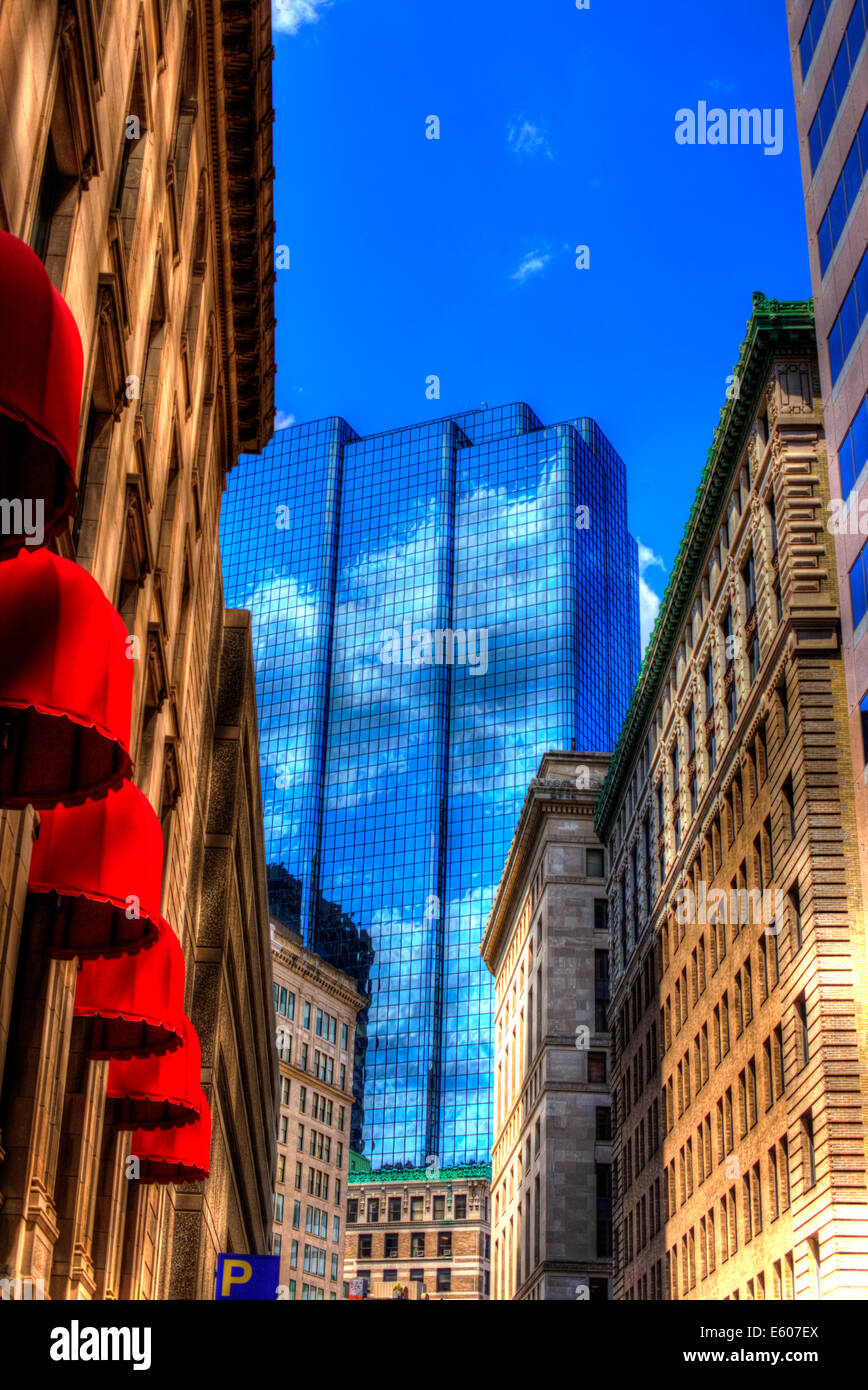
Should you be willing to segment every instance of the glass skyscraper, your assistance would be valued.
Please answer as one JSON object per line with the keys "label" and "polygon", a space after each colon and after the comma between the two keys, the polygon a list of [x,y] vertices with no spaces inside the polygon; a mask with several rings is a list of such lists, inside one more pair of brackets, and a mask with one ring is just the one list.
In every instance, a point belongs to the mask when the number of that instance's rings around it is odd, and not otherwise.
{"label": "glass skyscraper", "polygon": [[478,949],[526,790],[544,751],[554,748],[614,749],[639,665],[637,550],[627,529],[625,466],[594,422],[583,418],[545,428],[525,404],[513,403],[361,438],[340,418],[328,419],[280,431],[262,456],[246,458],[230,476],[221,526],[227,603],[253,611],[266,837],[273,910],[330,959],[340,923],[365,950],[371,1000],[366,1026],[363,1127],[355,1139],[376,1168],[438,1156],[441,1164],[489,1161],[492,1126],[492,989]]}

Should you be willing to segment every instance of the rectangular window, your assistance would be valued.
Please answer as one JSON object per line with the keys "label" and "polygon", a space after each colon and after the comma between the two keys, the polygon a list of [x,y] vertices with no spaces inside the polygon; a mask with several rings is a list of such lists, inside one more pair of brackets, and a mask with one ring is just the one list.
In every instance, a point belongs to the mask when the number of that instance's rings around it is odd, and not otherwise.
{"label": "rectangular window", "polygon": [[868,314],[868,250],[865,251],[846,295],[839,313],[828,336],[828,347],[830,367],[833,385],[837,382],[845,361],[856,339],[862,324]]}
{"label": "rectangular window", "polygon": [[799,43],[802,77],[803,82],[806,76],[823,29],[827,15],[833,0],[813,0]]}
{"label": "rectangular window", "polygon": [[436,1292],[447,1292],[451,1291],[451,1268],[445,1268],[436,1270]]}
{"label": "rectangular window", "polygon": [[868,541],[861,551],[849,574],[853,625],[855,631],[858,627],[868,610]]}
{"label": "rectangular window", "polygon": [[467,1199],[466,1194],[457,1194],[454,1199],[454,1215],[455,1219],[466,1219],[467,1211]]}
{"label": "rectangular window", "polygon": [[437,1237],[437,1254],[438,1258],[451,1257],[452,1253],[452,1234],[450,1230],[446,1232],[438,1232]]}
{"label": "rectangular window", "polygon": [[358,1245],[357,1252],[358,1258],[371,1258],[372,1238],[371,1234],[360,1234],[358,1237]]}
{"label": "rectangular window", "polygon": [[346,1213],[346,1218],[347,1224],[355,1224],[358,1220],[358,1199],[348,1199]]}
{"label": "rectangular window", "polygon": [[425,1232],[417,1232],[411,1234],[411,1257],[416,1258],[425,1258]]}
{"label": "rectangular window", "polygon": [[[861,404],[842,443],[838,452],[842,489],[842,496],[846,499],[853,490],[862,471],[868,462],[868,396]],[[861,126],[865,134],[866,169],[868,167],[868,110]]]}
{"label": "rectangular window", "polygon": [[810,1109],[804,1113],[801,1120],[804,1154],[804,1185],[806,1190],[813,1188],[817,1179],[815,1142],[812,1113]]}
{"label": "rectangular window", "polygon": [[441,1221],[445,1219],[445,1196],[441,1195],[433,1197],[433,1219],[436,1221]]}

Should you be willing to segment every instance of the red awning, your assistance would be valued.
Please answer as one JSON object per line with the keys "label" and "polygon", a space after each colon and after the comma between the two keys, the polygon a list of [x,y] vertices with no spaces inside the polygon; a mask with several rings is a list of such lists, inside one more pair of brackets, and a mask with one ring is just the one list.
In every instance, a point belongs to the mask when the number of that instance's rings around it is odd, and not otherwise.
{"label": "red awning", "polygon": [[42,262],[26,244],[7,232],[0,232],[0,415],[0,498],[19,503],[21,508],[10,508],[8,518],[0,518],[0,559],[17,552],[28,534],[35,538],[33,526],[41,502],[43,540],[60,533],[75,506],[75,477],[83,369],[81,338],[69,307],[52,285]]}
{"label": "red awning", "polygon": [[156,1130],[137,1130],[133,1132],[130,1154],[139,1158],[141,1165],[139,1180],[144,1183],[177,1183],[203,1181],[210,1172],[211,1117],[207,1100],[200,1090],[201,1115],[195,1122],[179,1128]]}
{"label": "red awning", "polygon": [[93,578],[79,566],[46,550],[24,551],[0,565],[0,807],[19,809],[31,803],[39,810],[77,804],[119,785],[130,771],[129,747],[133,676],[126,627]]}
{"label": "red awning", "polygon": [[74,1014],[93,1019],[88,1054],[91,1058],[131,1058],[166,1052],[181,1046],[184,1021],[184,985],[185,963],[180,944],[171,926],[161,919],[159,935],[154,943],[135,954],[83,961],[77,977]]}
{"label": "red awning", "polygon": [[110,1062],[107,1096],[118,1103],[115,1125],[118,1130],[181,1126],[194,1122],[200,1115],[202,1102],[201,1079],[201,1053],[197,1034],[186,1016],[183,1021],[183,1042],[181,1047],[166,1055],[124,1061],[115,1059]]}
{"label": "red awning", "polygon": [[148,800],[132,782],[125,781],[120,789],[76,807],[42,811],[38,838],[31,857],[28,911],[48,918],[48,930],[41,938],[49,942],[49,953],[56,958],[108,956],[136,950],[154,940],[159,930],[163,851],[161,826]]}

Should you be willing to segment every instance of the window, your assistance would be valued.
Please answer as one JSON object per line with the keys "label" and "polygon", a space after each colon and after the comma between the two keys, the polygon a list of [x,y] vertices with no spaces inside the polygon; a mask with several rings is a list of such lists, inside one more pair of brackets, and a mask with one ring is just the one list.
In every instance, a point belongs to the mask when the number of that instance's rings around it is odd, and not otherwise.
{"label": "window", "polygon": [[409,1272],[409,1278],[411,1282],[424,1283],[424,1270],[419,1268],[411,1268]]}
{"label": "window", "polygon": [[801,1124],[804,1154],[804,1184],[806,1190],[812,1188],[816,1183],[817,1179],[814,1131],[812,1113],[810,1109],[801,1116]]}
{"label": "window", "polygon": [[605,877],[604,858],[604,851],[601,849],[594,849],[590,848],[586,850],[586,877],[601,878]]}
{"label": "window", "polygon": [[341,1025],[341,1049],[345,1051],[348,1046],[348,1025],[345,1023]]}
{"label": "window", "polygon": [[828,337],[828,347],[830,367],[833,384],[837,382],[845,361],[856,339],[862,324],[868,314],[868,250],[863,255],[858,268]]}
{"label": "window", "polygon": [[863,749],[863,762],[868,766],[868,691],[862,698],[860,705],[861,721],[861,726]]}
{"label": "window", "polygon": [[411,1257],[416,1258],[425,1257],[425,1232],[417,1232],[411,1234]]}
{"label": "window", "polygon": [[398,1258],[398,1233],[387,1233],[384,1236],[383,1258]]}
{"label": "window", "polygon": [[[853,490],[862,471],[868,462],[868,396],[861,404],[838,452],[843,497],[846,499]],[[864,152],[868,161],[868,110],[861,125],[865,136]],[[868,169],[868,162],[864,165]]]}
{"label": "window", "polygon": [[298,1229],[300,1225],[300,1221],[301,1205],[300,1201],[296,1200],[293,1203],[293,1217],[292,1224],[294,1229]]}
{"label": "window", "polygon": [[445,1219],[445,1195],[441,1195],[433,1197],[433,1219],[436,1221],[441,1221]]}
{"label": "window", "polygon": [[852,610],[853,626],[856,630],[868,611],[868,543],[863,547],[849,575]]}
{"label": "window", "polygon": [[437,1258],[452,1257],[452,1235],[451,1231],[437,1233]]}
{"label": "window", "polygon": [[379,1221],[379,1214],[380,1206],[379,1199],[368,1199],[367,1208],[367,1219],[368,1223],[375,1223]]}
{"label": "window", "polygon": [[819,41],[832,0],[813,0],[799,43],[802,77],[803,81],[807,74],[815,50]]}
{"label": "window", "polygon": [[295,1186],[296,1190],[300,1190],[302,1186],[302,1162],[296,1162],[295,1181]]}
{"label": "window", "polygon": [[305,1002],[304,1007],[303,1026],[306,1030],[310,1030],[311,1006],[310,1002]]}
{"label": "window", "polygon": [[389,1222],[399,1222],[401,1219],[401,1197],[390,1197],[388,1200],[388,1218]]}
{"label": "window", "polygon": [[286,1160],[285,1155],[278,1155],[277,1166],[277,1182],[282,1183],[285,1181],[285,1168]]}
{"label": "window", "polygon": [[410,1200],[410,1211],[411,1219],[417,1221],[423,1219],[424,1209],[424,1198],[421,1196],[412,1196]]}
{"label": "window", "polygon": [[783,784],[782,792],[785,826],[790,840],[794,839],[796,834],[796,828],[794,794],[792,777],[788,776]]}
{"label": "window", "polygon": [[810,1059],[810,1053],[808,1023],[808,1016],[806,998],[804,991],[795,1001],[794,1008],[796,1023],[798,1047],[801,1065],[805,1067]]}
{"label": "window", "polygon": [[865,0],[855,0],[847,27],[837,53],[808,135],[812,174],[816,172],[832,130],[865,36],[866,28]]}
{"label": "window", "polygon": [[606,1056],[605,1052],[588,1052],[588,1083],[605,1083],[606,1079]]}
{"label": "window", "polygon": [[358,1247],[357,1252],[358,1258],[371,1258],[372,1238],[371,1234],[360,1234],[357,1239],[358,1241]]}
{"label": "window", "polygon": [[607,1106],[598,1106],[596,1109],[596,1139],[605,1142],[609,1142],[612,1136],[611,1115],[611,1107]]}
{"label": "window", "polygon": [[274,1219],[277,1224],[281,1224],[283,1220],[284,1210],[284,1196],[281,1194],[276,1194],[274,1204]]}
{"label": "window", "polygon": [[281,1091],[282,1089],[281,1099],[281,1103],[288,1106],[290,1104],[291,1086],[290,1079],[284,1077],[282,1080]]}
{"label": "window", "polygon": [[346,1218],[347,1224],[356,1224],[358,1220],[358,1199],[348,1199],[347,1203]]}
{"label": "window", "polygon": [[457,1194],[454,1199],[454,1217],[456,1220],[461,1219],[465,1219],[467,1214],[467,1198],[466,1194]]}
{"label": "window", "polygon": [[436,1292],[447,1292],[451,1291],[451,1268],[438,1269],[436,1273]]}
{"label": "window", "polygon": [[594,931],[606,931],[608,928],[608,901],[605,899],[594,899]]}

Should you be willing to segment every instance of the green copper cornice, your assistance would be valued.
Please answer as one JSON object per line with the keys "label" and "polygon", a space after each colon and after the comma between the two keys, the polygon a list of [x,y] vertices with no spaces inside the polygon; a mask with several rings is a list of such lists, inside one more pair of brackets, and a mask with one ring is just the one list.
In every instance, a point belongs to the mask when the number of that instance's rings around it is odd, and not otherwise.
{"label": "green copper cornice", "polygon": [[491,1176],[491,1166],[484,1164],[472,1164],[440,1168],[439,1172],[416,1168],[401,1168],[383,1169],[372,1172],[361,1171],[348,1174],[348,1184],[374,1183],[402,1183],[466,1181],[472,1179],[483,1179],[490,1182]]}
{"label": "green copper cornice", "polygon": [[757,408],[758,401],[773,355],[796,352],[816,353],[813,301],[777,301],[755,292],[746,334],[734,373],[739,381],[739,394],[724,405],[679,548],[607,776],[595,809],[595,827],[601,840],[606,841],[624,795],[627,779],[631,776],[707,554],[720,520],[723,506]]}

